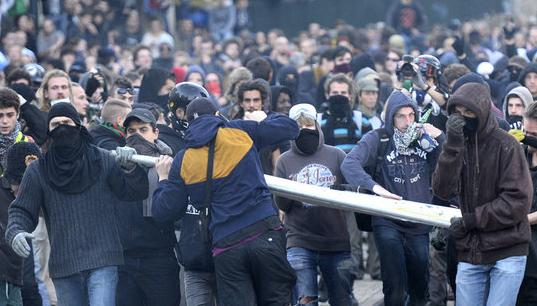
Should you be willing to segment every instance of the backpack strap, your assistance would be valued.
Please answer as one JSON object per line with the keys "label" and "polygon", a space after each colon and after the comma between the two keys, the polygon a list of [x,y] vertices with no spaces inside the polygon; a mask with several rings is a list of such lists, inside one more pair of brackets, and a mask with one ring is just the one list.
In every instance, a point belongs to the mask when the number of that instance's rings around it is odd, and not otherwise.
{"label": "backpack strap", "polygon": [[382,163],[385,155],[390,138],[385,128],[380,128],[375,130],[379,137],[379,145],[377,148],[377,152],[375,160],[374,172],[370,174],[373,176],[372,177],[375,181],[381,177],[380,175]]}

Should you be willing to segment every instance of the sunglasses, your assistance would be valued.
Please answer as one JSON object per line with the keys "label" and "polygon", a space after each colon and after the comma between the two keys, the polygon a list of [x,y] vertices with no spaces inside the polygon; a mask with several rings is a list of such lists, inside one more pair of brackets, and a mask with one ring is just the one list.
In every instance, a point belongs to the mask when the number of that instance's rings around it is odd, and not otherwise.
{"label": "sunglasses", "polygon": [[388,61],[397,62],[401,60],[398,58],[392,58],[388,57],[387,59],[386,57],[386,61]]}
{"label": "sunglasses", "polygon": [[119,87],[121,88],[118,88],[116,92],[118,93],[116,94],[122,95],[127,94],[127,93],[131,95],[134,95],[135,91],[134,88],[130,87],[126,88]]}

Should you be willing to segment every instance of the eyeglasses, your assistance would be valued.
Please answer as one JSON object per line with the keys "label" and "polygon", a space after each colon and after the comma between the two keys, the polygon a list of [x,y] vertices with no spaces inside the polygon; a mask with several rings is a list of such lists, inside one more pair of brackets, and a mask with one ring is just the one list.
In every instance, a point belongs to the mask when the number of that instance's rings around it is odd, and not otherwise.
{"label": "eyeglasses", "polygon": [[116,94],[123,95],[127,93],[131,95],[134,95],[135,91],[134,93],[134,88],[130,87],[125,88],[121,87],[119,87],[116,92],[118,93]]}
{"label": "eyeglasses", "polygon": [[388,57],[387,59],[386,57],[386,61],[388,61],[397,62],[401,60],[398,58],[392,58]]}

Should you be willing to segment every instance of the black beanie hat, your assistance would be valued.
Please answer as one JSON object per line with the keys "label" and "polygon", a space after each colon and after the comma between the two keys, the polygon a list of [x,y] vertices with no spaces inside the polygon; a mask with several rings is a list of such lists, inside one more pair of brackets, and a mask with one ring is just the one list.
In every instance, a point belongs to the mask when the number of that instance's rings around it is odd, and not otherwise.
{"label": "black beanie hat", "polygon": [[190,122],[199,116],[204,115],[214,115],[218,109],[212,101],[206,98],[197,98],[188,104],[186,111],[187,120]]}
{"label": "black beanie hat", "polygon": [[73,120],[74,121],[76,125],[81,125],[81,120],[79,114],[71,103],[63,102],[59,102],[55,104],[54,104],[49,111],[47,119],[47,126],[48,126],[52,118],[56,117],[60,117],[64,116],[69,118]]}
{"label": "black beanie hat", "polygon": [[[39,148],[36,144],[28,142],[20,142],[12,145],[7,151],[7,168],[5,169],[4,176],[10,184],[18,185],[22,180],[25,171],[30,161],[36,158],[38,159],[41,158],[41,152]],[[32,155],[35,158],[27,158]]]}

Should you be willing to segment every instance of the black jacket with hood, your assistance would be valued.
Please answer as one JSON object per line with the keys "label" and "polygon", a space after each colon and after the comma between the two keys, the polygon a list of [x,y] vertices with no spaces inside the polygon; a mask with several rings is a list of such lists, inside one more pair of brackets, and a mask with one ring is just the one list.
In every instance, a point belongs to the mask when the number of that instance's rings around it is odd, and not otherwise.
{"label": "black jacket with hood", "polygon": [[475,264],[489,264],[508,257],[527,255],[530,238],[530,227],[527,216],[532,200],[532,182],[522,148],[515,138],[500,129],[491,111],[490,95],[486,86],[474,83],[467,83],[454,93],[448,102],[448,113],[453,114],[456,105],[461,105],[475,113],[478,119],[477,131],[460,138],[448,134],[433,177],[433,191],[439,198],[448,199],[458,195],[466,232],[464,237],[455,240],[459,261]]}

